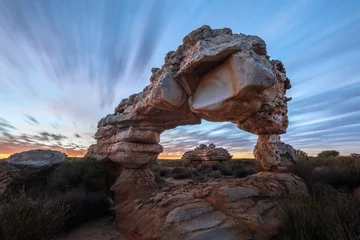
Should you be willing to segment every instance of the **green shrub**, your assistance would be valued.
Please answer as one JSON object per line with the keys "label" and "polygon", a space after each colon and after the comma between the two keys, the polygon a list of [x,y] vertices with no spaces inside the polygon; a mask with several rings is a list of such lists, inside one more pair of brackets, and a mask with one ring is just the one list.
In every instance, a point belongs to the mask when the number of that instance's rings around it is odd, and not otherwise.
{"label": "green shrub", "polygon": [[15,197],[5,202],[0,205],[0,239],[5,240],[46,240],[61,230],[66,221],[69,219],[69,207],[56,199],[52,198],[42,199],[35,199],[28,196],[23,192],[17,197]]}
{"label": "green shrub", "polygon": [[166,181],[164,179],[161,175],[159,171],[158,173],[156,173],[154,174],[155,178],[155,181],[158,187],[159,189],[160,187],[160,189],[166,185]]}
{"label": "green shrub", "polygon": [[89,192],[97,192],[101,191],[104,192],[108,191],[108,187],[106,182],[107,172],[102,164],[92,159],[84,158],[86,159],[67,161],[63,163],[57,168],[54,171],[47,179],[47,187],[49,190],[62,192],[74,188],[83,188]]}
{"label": "green shrub", "polygon": [[233,174],[232,170],[230,168],[226,167],[220,169],[220,173],[225,176],[232,176]]}
{"label": "green shrub", "polygon": [[[295,174],[302,178],[311,189],[312,184],[320,183],[327,184],[332,186],[336,188],[347,188],[351,190],[359,186],[360,186],[360,163],[358,160],[348,157],[335,157],[337,158],[324,159],[312,158],[311,157],[309,161],[301,160],[297,162],[291,171]],[[325,168],[326,171],[320,169],[320,171],[316,171],[317,168]]]}
{"label": "green shrub", "polygon": [[109,209],[110,205],[108,197],[104,192],[94,193],[85,192],[84,189],[73,189],[65,193],[60,194],[57,198],[63,205],[69,206],[70,217],[66,220],[64,228],[70,229],[83,223],[89,221],[97,219],[107,214]]}
{"label": "green shrub", "polygon": [[335,157],[339,156],[340,153],[338,151],[334,150],[325,150],[327,151],[323,151],[319,153],[317,157],[320,158],[326,158]]}
{"label": "green shrub", "polygon": [[213,171],[217,171],[223,168],[224,168],[224,164],[220,163],[216,163],[211,166]]}
{"label": "green shrub", "polygon": [[299,240],[325,239],[328,240],[340,240],[359,239],[360,231],[360,203],[352,200],[348,195],[339,192],[327,185],[314,185],[311,196],[306,198],[298,199],[293,199],[282,205],[282,209],[280,210],[281,228],[281,235],[284,239]]}
{"label": "green shrub", "polygon": [[180,173],[184,170],[182,169],[184,168],[176,167],[170,172],[174,174]]}
{"label": "green shrub", "polygon": [[166,177],[170,174],[170,170],[166,168],[162,168],[164,169],[160,169],[159,172],[160,176],[162,177]]}
{"label": "green shrub", "polygon": [[179,173],[174,173],[172,176],[172,178],[177,180],[182,179],[184,179],[191,178],[191,177],[190,173],[186,171],[183,171]]}
{"label": "green shrub", "polygon": [[296,155],[297,161],[305,160],[309,160],[308,154],[300,149],[295,149],[295,153]]}

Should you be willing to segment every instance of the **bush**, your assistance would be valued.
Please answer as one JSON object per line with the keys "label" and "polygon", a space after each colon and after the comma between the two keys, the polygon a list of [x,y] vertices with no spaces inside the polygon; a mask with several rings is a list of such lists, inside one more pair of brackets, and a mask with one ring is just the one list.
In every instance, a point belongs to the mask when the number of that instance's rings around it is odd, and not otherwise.
{"label": "bush", "polygon": [[285,239],[299,240],[314,239],[341,240],[359,239],[360,229],[360,206],[359,202],[353,201],[345,194],[340,193],[331,187],[326,185],[314,185],[311,197],[300,199],[294,199],[283,206],[280,212],[281,226],[281,236]]}
{"label": "bush", "polygon": [[160,189],[166,185],[166,182],[163,177],[162,177],[160,173],[156,173],[154,174],[155,178],[155,181],[158,187],[159,189],[160,187]]}
{"label": "bush", "polygon": [[295,149],[295,153],[296,155],[297,161],[306,160],[306,161],[309,160],[308,154],[305,152],[299,149]]}
{"label": "bush", "polygon": [[232,170],[227,167],[223,167],[225,168],[220,169],[220,173],[225,176],[229,176],[233,175],[233,174]]}
{"label": "bush", "polygon": [[[318,183],[327,184],[339,189],[345,187],[351,190],[359,186],[360,186],[360,162],[355,159],[347,157],[339,157],[332,159],[322,159],[312,158],[308,161],[301,160],[297,162],[291,172],[302,178],[310,188],[314,184]],[[320,169],[320,172],[315,170],[319,168],[324,168],[326,171]]]}
{"label": "bush", "polygon": [[106,182],[107,172],[102,164],[92,159],[85,158],[81,160],[66,161],[57,168],[54,171],[47,179],[47,187],[49,190],[62,192],[74,188],[83,188],[89,192],[104,192],[108,191],[108,187]]}
{"label": "bush", "polygon": [[224,164],[220,163],[216,163],[211,166],[213,171],[217,171],[222,169],[223,167],[224,169]]}
{"label": "bush", "polygon": [[317,157],[320,158],[326,158],[335,157],[339,156],[339,152],[335,150],[325,150],[327,151],[323,151],[319,153]]}
{"label": "bush", "polygon": [[6,202],[0,205],[0,239],[5,240],[46,240],[61,230],[66,221],[69,219],[69,207],[65,204],[59,203],[61,202],[52,198],[44,199],[34,199],[28,196],[23,191],[17,198],[13,198]]}
{"label": "bush", "polygon": [[190,173],[186,171],[184,171],[182,172],[173,174],[172,177],[172,178],[177,180],[182,179],[186,179],[191,177]]}
{"label": "bush", "polygon": [[166,168],[162,168],[164,169],[160,169],[159,172],[160,176],[162,177],[166,177],[170,174],[170,170]]}
{"label": "bush", "polygon": [[180,173],[184,170],[182,169],[184,168],[176,167],[170,172],[174,174]]}
{"label": "bush", "polygon": [[110,202],[109,202],[108,197],[104,192],[96,193],[90,193],[86,192],[82,189],[73,189],[56,197],[64,205],[69,206],[70,217],[66,220],[64,228],[69,229],[79,225],[85,222],[97,219],[107,214],[110,206]]}

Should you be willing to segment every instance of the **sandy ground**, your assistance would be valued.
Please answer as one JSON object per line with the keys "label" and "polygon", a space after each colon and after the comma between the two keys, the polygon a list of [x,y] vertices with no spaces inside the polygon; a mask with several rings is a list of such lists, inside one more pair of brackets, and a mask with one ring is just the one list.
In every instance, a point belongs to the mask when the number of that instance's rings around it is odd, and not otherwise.
{"label": "sandy ground", "polygon": [[70,232],[62,234],[62,235],[52,239],[53,240],[126,240],[122,235],[115,230],[115,225],[113,217],[108,216],[94,221],[92,221],[84,224],[77,228],[71,230]]}

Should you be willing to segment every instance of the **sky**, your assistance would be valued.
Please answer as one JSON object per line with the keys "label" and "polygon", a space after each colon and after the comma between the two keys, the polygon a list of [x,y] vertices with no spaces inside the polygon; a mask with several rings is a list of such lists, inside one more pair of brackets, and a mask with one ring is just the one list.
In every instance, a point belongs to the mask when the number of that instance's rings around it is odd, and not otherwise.
{"label": "sky", "polygon": [[[166,53],[177,48],[186,34],[204,24],[214,28],[231,28],[233,32],[256,35],[265,40],[270,58],[282,60],[292,84],[286,96],[294,98],[289,103],[289,127],[287,133],[281,136],[283,141],[314,155],[323,150],[334,149],[345,155],[360,151],[360,1],[320,0],[316,1],[260,0],[255,1],[231,0],[109,0],[105,1],[89,0],[0,0],[0,158],[5,158],[14,153],[32,149],[49,148],[62,151],[72,156],[82,156],[91,144],[95,143],[94,136],[98,120],[112,112],[122,99],[141,91],[149,82],[152,67],[161,67]],[[179,158],[184,152],[202,143],[213,143],[220,147],[225,147],[234,157],[253,157],[252,152],[258,136],[240,130],[232,122],[212,123],[203,120],[201,125],[183,126],[168,130],[161,135],[161,144],[165,147],[161,158]]]}

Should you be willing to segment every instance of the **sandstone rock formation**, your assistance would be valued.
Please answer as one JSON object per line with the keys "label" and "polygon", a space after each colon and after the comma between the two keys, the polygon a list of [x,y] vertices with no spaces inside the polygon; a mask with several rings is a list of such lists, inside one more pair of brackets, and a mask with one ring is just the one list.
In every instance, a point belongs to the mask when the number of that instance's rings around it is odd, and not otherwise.
{"label": "sandstone rock formation", "polygon": [[212,29],[208,26],[203,26],[187,35],[176,51],[169,52],[166,56],[164,65],[160,68],[153,68],[149,86],[145,87],[143,91],[122,100],[113,113],[100,120],[95,136],[97,143],[89,148],[87,155],[101,161],[113,161],[121,164],[124,168],[112,190],[119,191],[135,190],[140,187],[145,189],[154,187],[154,177],[148,166],[149,162],[154,161],[164,148],[159,144],[161,133],[167,129],[174,128],[181,125],[200,124],[202,119],[210,121],[227,121],[235,123],[241,129],[259,135],[258,147],[255,151],[255,157],[264,164],[265,169],[272,171],[287,171],[295,159],[291,146],[282,144],[278,135],[285,133],[288,125],[287,108],[287,103],[290,99],[284,95],[291,86],[284,67],[279,60],[271,60],[267,54],[265,42],[260,37],[241,34],[233,34],[230,29]]}
{"label": "sandstone rock formation", "polygon": [[40,150],[32,150],[11,155],[8,159],[6,159],[7,163],[11,166],[21,167],[36,168],[50,168],[61,163],[61,162],[65,161],[66,157],[66,155],[65,154],[58,151],[48,150],[42,150],[38,149]]}
{"label": "sandstone rock formation", "polygon": [[207,146],[205,144],[201,144],[193,150],[185,152],[182,157],[182,159],[185,165],[191,164],[189,165],[208,164],[213,164],[213,163],[226,161],[231,159],[232,157],[226,149],[222,148],[216,148],[216,146],[212,143]]}
{"label": "sandstone rock formation", "polygon": [[129,240],[135,239],[140,240],[154,239],[163,240],[171,239],[178,240],[185,240],[189,239],[196,240],[204,239],[241,240],[268,239],[275,235],[279,232],[279,221],[277,212],[280,206],[279,200],[291,196],[306,196],[308,192],[306,185],[299,177],[290,173],[280,173],[262,172],[243,179],[221,179],[204,182],[195,182],[179,185],[166,187],[159,191],[153,193],[152,197],[140,198],[132,198],[120,203],[116,208],[119,218],[117,218],[117,229]]}
{"label": "sandstone rock formation", "polygon": [[349,155],[351,156],[349,157],[354,158],[360,158],[360,154],[354,153],[353,153]]}
{"label": "sandstone rock formation", "polygon": [[66,155],[62,153],[57,151],[47,150],[30,150],[32,151],[23,152],[11,155],[8,159],[0,162],[0,196],[6,195],[13,190],[21,188],[28,183],[34,180],[43,180],[62,162],[66,160]]}

